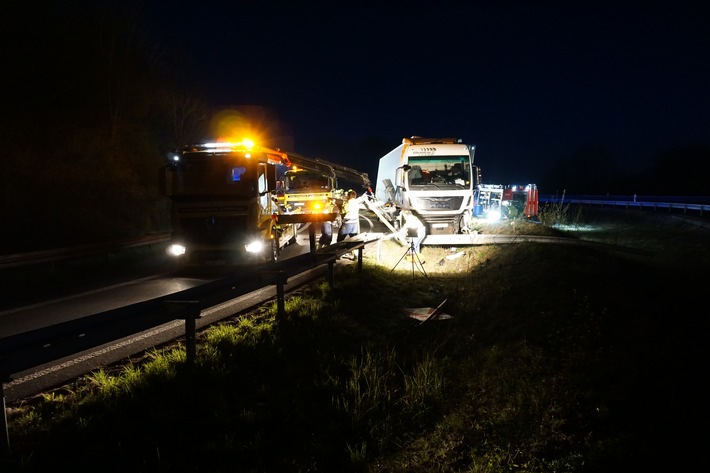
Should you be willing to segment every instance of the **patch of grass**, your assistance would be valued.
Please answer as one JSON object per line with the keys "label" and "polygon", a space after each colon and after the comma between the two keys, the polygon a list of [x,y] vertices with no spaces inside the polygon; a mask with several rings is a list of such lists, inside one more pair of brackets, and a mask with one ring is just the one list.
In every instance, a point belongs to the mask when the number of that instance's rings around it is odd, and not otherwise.
{"label": "patch of grass", "polygon": [[570,220],[570,204],[565,202],[565,197],[566,191],[563,192],[558,201],[544,203],[539,210],[539,216],[540,222],[549,227],[553,227],[556,225],[568,225]]}
{"label": "patch of grass", "polygon": [[[286,317],[277,321],[275,303],[211,327],[199,333],[196,366],[187,367],[181,344],[152,351],[134,362],[91,373],[70,386],[9,407],[13,456],[2,463],[3,471],[45,471],[50,468],[74,471],[192,471],[490,472],[517,471],[540,472],[638,471],[661,467],[690,471],[698,469],[700,455],[680,453],[701,451],[704,442],[689,427],[704,409],[703,387],[705,322],[692,311],[704,295],[702,279],[692,260],[675,260],[673,266],[656,264],[655,259],[593,247],[528,243],[458,249],[424,248],[428,276],[391,268],[405,249],[391,242],[380,259],[367,257],[362,275],[351,265],[339,267],[335,287],[316,282],[286,297]],[[422,323],[405,316],[404,307],[434,307],[446,299],[443,309],[454,318]]]}

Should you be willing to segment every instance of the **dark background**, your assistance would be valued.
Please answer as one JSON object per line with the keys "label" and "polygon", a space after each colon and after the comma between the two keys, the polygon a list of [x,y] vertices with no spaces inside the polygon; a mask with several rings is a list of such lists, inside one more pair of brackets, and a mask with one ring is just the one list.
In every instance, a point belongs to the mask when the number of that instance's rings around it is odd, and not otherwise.
{"label": "dark background", "polygon": [[173,1],[49,1],[33,4],[11,0],[1,6],[0,156],[3,232],[0,251],[7,252],[168,229],[167,204],[157,191],[157,172],[165,152],[176,145],[249,132],[271,146],[340,163],[368,172],[375,182],[378,159],[408,136],[455,137],[476,146],[476,160],[487,184],[537,183],[542,194],[709,195],[710,99],[707,59],[710,55],[710,16],[704,2],[676,1],[593,2],[589,1],[414,2],[259,2]]}
{"label": "dark background", "polygon": [[295,149],[305,154],[329,153],[331,160],[343,155],[374,176],[377,160],[384,153],[360,154],[344,152],[369,139],[388,150],[400,143],[403,136],[454,136],[477,146],[477,160],[488,183],[538,182],[560,162],[578,155],[634,174],[646,168],[666,150],[707,141],[710,130],[710,78],[706,59],[710,52],[709,10],[701,2],[639,1],[609,2],[590,1],[410,2],[332,2],[306,8],[302,2],[198,2],[183,0],[173,3],[171,8],[148,8],[150,19],[161,39],[193,56],[204,75],[206,93],[214,103],[263,105],[272,108],[293,133]]}

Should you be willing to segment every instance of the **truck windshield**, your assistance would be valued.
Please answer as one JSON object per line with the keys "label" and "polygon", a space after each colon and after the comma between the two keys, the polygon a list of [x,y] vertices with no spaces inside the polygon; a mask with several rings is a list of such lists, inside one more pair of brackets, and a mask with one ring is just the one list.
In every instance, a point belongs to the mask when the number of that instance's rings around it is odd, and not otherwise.
{"label": "truck windshield", "polygon": [[217,195],[250,196],[255,194],[257,185],[257,164],[240,156],[206,156],[188,157],[182,160],[181,164],[172,168],[173,195],[205,195],[212,196]]}
{"label": "truck windshield", "polygon": [[305,172],[299,172],[291,174],[287,173],[285,177],[285,186],[287,192],[316,191],[330,191],[331,189],[328,177],[315,173]]}
{"label": "truck windshield", "polygon": [[462,189],[470,186],[470,156],[428,156],[426,157],[410,157],[409,164],[411,167],[408,173],[408,182],[411,187],[424,186],[435,186],[440,187],[444,186]]}

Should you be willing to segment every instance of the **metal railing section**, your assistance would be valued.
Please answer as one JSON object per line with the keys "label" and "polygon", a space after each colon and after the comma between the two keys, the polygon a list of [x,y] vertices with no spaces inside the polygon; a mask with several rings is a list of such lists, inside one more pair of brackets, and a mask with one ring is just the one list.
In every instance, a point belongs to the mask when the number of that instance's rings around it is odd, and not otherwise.
{"label": "metal railing section", "polygon": [[689,211],[696,212],[701,216],[705,213],[710,212],[710,197],[700,196],[645,196],[629,195],[631,196],[617,195],[598,196],[590,195],[568,195],[564,196],[554,195],[541,196],[539,198],[540,203],[586,205],[591,206],[601,206],[625,208],[650,209],[654,210],[665,209],[669,211],[676,210],[686,213]]}
{"label": "metal railing section", "polygon": [[323,249],[271,264],[258,267],[248,276],[230,276],[175,293],[70,321],[14,335],[0,339],[0,396],[2,400],[3,414],[0,418],[0,450],[9,455],[10,450],[3,384],[12,380],[13,374],[100,346],[178,319],[185,320],[185,335],[188,363],[194,357],[195,349],[196,327],[195,320],[201,317],[201,311],[208,308],[268,286],[276,285],[278,317],[283,319],[285,310],[285,285],[288,278],[323,265],[328,265],[328,283],[333,284],[334,265],[339,256],[347,252],[358,251],[358,272],[362,272],[362,253],[365,245],[375,240],[352,239],[338,243]]}

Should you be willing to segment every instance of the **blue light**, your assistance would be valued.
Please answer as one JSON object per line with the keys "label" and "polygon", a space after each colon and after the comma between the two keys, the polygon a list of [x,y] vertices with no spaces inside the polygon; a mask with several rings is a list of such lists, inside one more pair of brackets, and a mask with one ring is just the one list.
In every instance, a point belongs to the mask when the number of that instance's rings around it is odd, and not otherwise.
{"label": "blue light", "polygon": [[231,177],[233,182],[237,182],[241,180],[241,176],[246,172],[246,168],[242,166],[243,167],[238,167],[232,168],[231,173]]}

